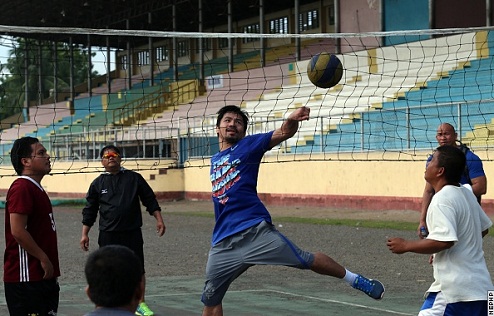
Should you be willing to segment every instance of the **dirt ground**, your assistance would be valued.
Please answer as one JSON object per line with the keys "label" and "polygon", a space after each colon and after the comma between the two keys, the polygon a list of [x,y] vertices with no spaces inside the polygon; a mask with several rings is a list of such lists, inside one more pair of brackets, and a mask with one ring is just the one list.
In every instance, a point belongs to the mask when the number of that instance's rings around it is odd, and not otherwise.
{"label": "dirt ground", "polygon": [[[393,211],[333,210],[316,207],[288,207],[270,206],[269,209],[278,229],[300,247],[310,251],[322,251],[353,271],[362,273],[375,278],[381,278],[386,283],[396,283],[394,277],[399,276],[404,290],[424,291],[432,281],[432,267],[427,264],[428,256],[413,254],[395,255],[388,250],[385,243],[388,236],[398,236],[406,238],[416,238],[415,232],[385,229],[278,222],[276,218],[282,216],[291,216],[325,218],[373,219],[417,222],[419,214],[415,211]],[[207,258],[214,221],[211,216],[188,216],[188,212],[202,212],[212,214],[212,203],[203,201],[161,202],[164,218],[167,229],[164,237],[158,238],[155,233],[155,222],[153,217],[144,214],[144,224],[143,229],[145,242],[146,274],[148,278],[163,276],[180,276],[203,275]],[[59,239],[60,257],[63,274],[60,282],[83,281],[83,263],[87,254],[80,250],[79,245],[81,226],[81,209],[68,206],[55,208]],[[257,277],[251,278],[240,278],[246,281],[234,282],[239,286],[249,286],[249,282],[258,282],[275,271],[276,275],[285,269],[291,271],[275,282],[285,282],[298,274],[293,269],[276,267],[262,267],[247,271]],[[90,233],[90,250],[97,248],[97,230],[95,226]],[[494,251],[486,251],[490,266],[494,272]],[[487,237],[485,249],[489,250],[494,249],[493,238]],[[304,278],[321,279],[315,274],[308,276],[304,274]]]}
{"label": "dirt ground", "polygon": [[[280,217],[293,217],[326,219],[351,219],[392,221],[411,222],[418,222],[419,216],[419,212],[410,210],[389,210],[379,211],[360,209],[362,210],[352,209],[335,209],[313,206],[288,206],[266,205],[273,218]],[[212,214],[213,210],[212,202],[208,201],[178,201],[174,202],[162,202],[163,214],[167,213],[184,212],[202,212]]]}
{"label": "dirt ground", "polygon": [[[178,201],[176,202],[161,202],[162,213],[167,229],[165,235],[159,239],[154,233],[154,218],[143,213],[144,223],[143,230],[145,241],[146,271],[148,276],[171,275],[187,275],[199,273],[203,273],[210,244],[211,235],[214,224],[212,203],[208,201]],[[341,226],[317,225],[277,222],[277,217],[327,218],[332,219],[344,218],[353,219],[371,219],[416,222],[418,218],[419,213],[415,211],[377,211],[355,210],[337,210],[318,207],[293,207],[269,206],[268,208],[278,229],[301,247],[311,251],[328,250],[329,253],[344,249],[346,246],[366,244],[365,249],[369,250],[369,245],[376,247],[383,248],[385,241],[384,236],[373,242],[375,234],[363,228],[352,228]],[[81,208],[72,206],[57,206],[55,210],[59,242],[61,265],[64,271],[62,278],[69,282],[81,279],[82,268],[80,263],[85,259],[86,253],[79,249],[79,243],[81,227]],[[90,250],[97,246],[97,226],[90,231]],[[209,214],[207,216],[189,216],[189,212]],[[343,257],[349,257],[351,261],[360,262],[350,258],[351,250]],[[365,236],[359,236],[365,231]],[[184,259],[188,265],[183,265]]]}

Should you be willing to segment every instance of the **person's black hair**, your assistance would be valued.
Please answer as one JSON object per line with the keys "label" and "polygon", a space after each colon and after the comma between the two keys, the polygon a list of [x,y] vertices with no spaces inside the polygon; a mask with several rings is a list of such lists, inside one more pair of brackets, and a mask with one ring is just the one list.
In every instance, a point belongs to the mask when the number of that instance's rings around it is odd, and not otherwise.
{"label": "person's black hair", "polygon": [[27,136],[28,137],[23,137],[16,140],[13,145],[10,154],[11,160],[12,166],[13,164],[14,169],[18,175],[21,175],[24,169],[24,165],[22,164],[21,159],[30,157],[32,154],[32,149],[31,145],[36,143],[40,143],[38,139],[33,137]]}
{"label": "person's black hair", "polygon": [[137,288],[139,287],[143,277],[142,265],[140,260],[131,249],[120,245],[109,245],[100,248],[90,254],[86,262],[85,269],[85,274],[88,286],[89,296],[92,302],[101,307],[121,307],[129,304],[132,300]]}
{"label": "person's black hair", "polygon": [[100,158],[103,158],[104,152],[108,150],[111,150],[115,152],[120,156],[121,156],[121,154],[120,149],[116,146],[112,145],[108,145],[104,147],[103,147],[100,152]]}
{"label": "person's black hair", "polygon": [[436,150],[439,154],[438,153],[437,159],[438,167],[444,167],[444,174],[446,179],[449,184],[458,184],[464,171],[466,163],[466,157],[464,153],[456,146],[445,145],[437,148]]}
{"label": "person's black hair", "polygon": [[249,119],[247,113],[240,108],[240,107],[233,105],[229,105],[222,107],[217,113],[217,121],[216,126],[219,127],[222,119],[226,113],[230,112],[241,116],[242,119],[244,124],[244,132],[247,130],[248,124]]}

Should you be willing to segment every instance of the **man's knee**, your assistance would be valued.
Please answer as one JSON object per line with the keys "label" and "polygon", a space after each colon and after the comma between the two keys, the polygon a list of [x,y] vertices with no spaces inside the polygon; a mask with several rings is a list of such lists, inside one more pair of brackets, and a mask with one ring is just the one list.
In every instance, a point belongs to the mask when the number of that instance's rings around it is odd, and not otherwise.
{"label": "man's knee", "polygon": [[214,307],[221,304],[227,290],[228,286],[224,284],[224,285],[219,287],[215,287],[211,282],[207,282],[204,288],[203,293],[201,299],[202,303],[207,307]]}

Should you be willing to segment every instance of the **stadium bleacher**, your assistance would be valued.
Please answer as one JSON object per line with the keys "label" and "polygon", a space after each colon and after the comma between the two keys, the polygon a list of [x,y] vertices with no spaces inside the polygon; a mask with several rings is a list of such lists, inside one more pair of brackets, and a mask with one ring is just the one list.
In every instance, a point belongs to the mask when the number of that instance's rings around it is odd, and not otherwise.
{"label": "stadium bleacher", "polygon": [[[319,126],[317,130],[313,131],[314,137],[308,137],[302,128],[298,139],[311,139],[305,145],[296,139],[288,141],[286,149],[292,152],[291,147],[296,148],[296,153],[375,150],[404,150],[433,148],[436,144],[434,136],[429,134],[446,118],[458,117],[458,111],[468,116],[468,120],[456,120],[457,129],[465,135],[474,136],[467,131],[484,130],[484,135],[490,135],[490,130],[494,131],[494,127],[489,127],[484,123],[493,119],[493,111],[489,109],[492,104],[481,100],[492,100],[494,92],[492,82],[494,74],[490,69],[493,62],[493,56],[485,56],[481,59],[476,59],[475,47],[469,45],[458,45],[462,50],[455,48],[448,52],[425,55],[418,63],[426,66],[414,70],[408,65],[401,71],[400,64],[405,62],[382,53],[383,72],[379,74],[362,73],[354,85],[345,80],[342,89],[333,94],[335,101],[330,109],[350,107],[357,115],[350,119],[343,119],[334,127]],[[331,118],[338,114],[338,110],[328,113],[322,97],[321,101],[306,103],[313,108],[317,108],[322,117]],[[362,102],[362,106],[353,106],[362,96],[369,97],[368,102]],[[468,142],[468,137],[462,137],[463,142]],[[375,98],[383,97],[383,103]],[[331,95],[331,88],[326,95]],[[343,63],[347,68],[349,63]]]}

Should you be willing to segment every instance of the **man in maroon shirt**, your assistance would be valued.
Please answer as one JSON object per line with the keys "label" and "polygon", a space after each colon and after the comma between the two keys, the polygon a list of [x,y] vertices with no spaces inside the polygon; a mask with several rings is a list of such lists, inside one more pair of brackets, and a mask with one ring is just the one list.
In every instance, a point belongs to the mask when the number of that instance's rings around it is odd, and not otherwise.
{"label": "man in maroon shirt", "polygon": [[4,257],[4,283],[6,300],[10,315],[56,315],[58,309],[60,288],[57,279],[60,275],[57,241],[56,227],[51,204],[49,197],[40,184],[43,177],[51,171],[50,158],[45,147],[34,137],[24,137],[15,141],[11,153],[12,165],[19,176],[10,187],[6,198],[5,221],[5,237],[6,247]]}

